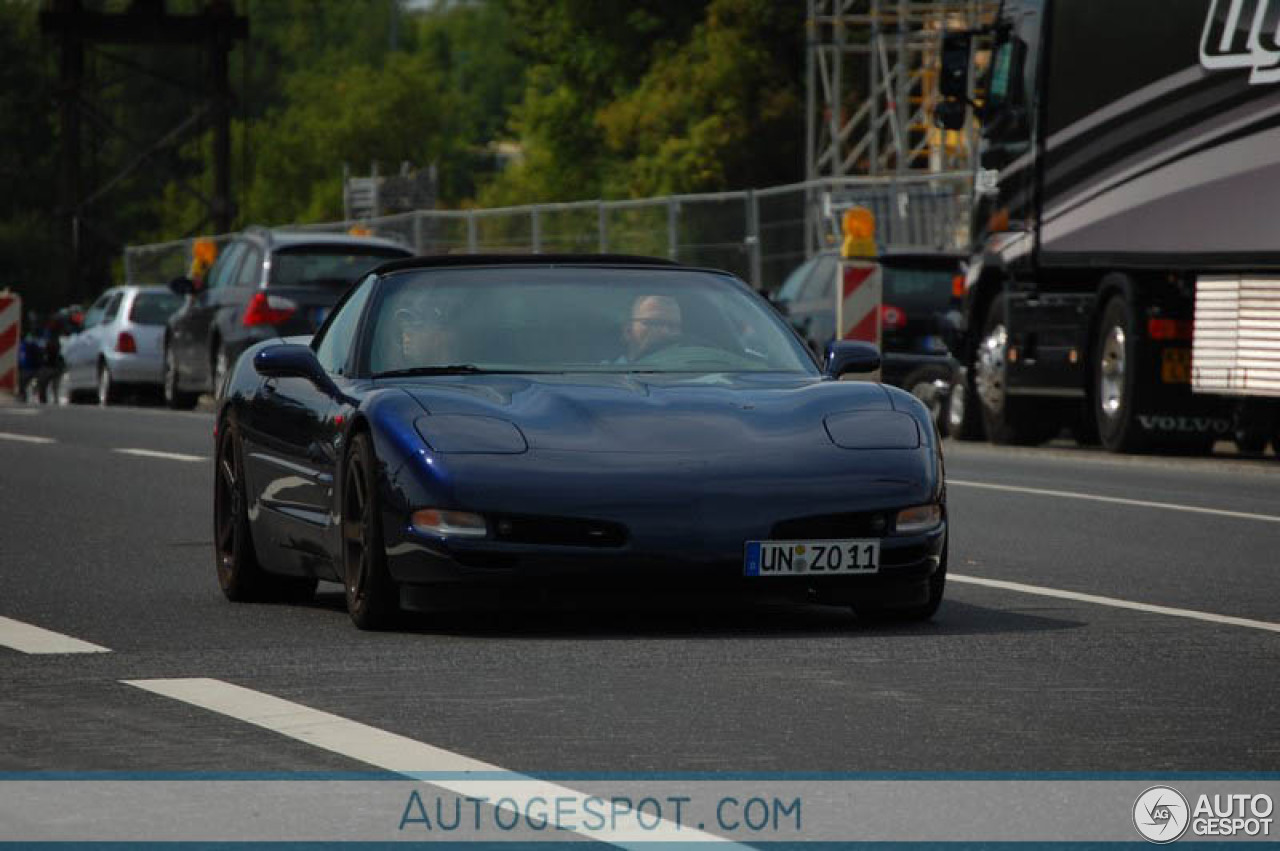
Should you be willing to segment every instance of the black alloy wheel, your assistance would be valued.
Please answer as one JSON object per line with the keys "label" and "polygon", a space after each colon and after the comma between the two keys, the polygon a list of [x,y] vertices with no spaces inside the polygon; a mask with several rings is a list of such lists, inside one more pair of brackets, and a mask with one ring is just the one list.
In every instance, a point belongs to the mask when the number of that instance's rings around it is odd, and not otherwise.
{"label": "black alloy wheel", "polygon": [[376,474],[376,460],[368,434],[358,434],[351,442],[344,469],[342,500],[342,548],[344,587],[348,612],[354,624],[361,630],[380,630],[393,626],[399,614],[399,591],[387,569]]}
{"label": "black alloy wheel", "polygon": [[313,594],[317,584],[315,578],[274,576],[266,573],[257,559],[249,523],[242,450],[237,427],[228,419],[221,425],[215,462],[214,515],[215,556],[218,580],[225,596],[230,600],[240,602],[272,600],[303,602]]}

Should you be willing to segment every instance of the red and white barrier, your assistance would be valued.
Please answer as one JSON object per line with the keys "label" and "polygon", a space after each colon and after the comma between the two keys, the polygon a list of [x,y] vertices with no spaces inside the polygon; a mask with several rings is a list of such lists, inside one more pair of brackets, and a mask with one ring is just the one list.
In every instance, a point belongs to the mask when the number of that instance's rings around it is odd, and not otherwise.
{"label": "red and white barrier", "polygon": [[839,339],[869,342],[879,347],[881,343],[881,327],[880,314],[883,288],[881,268],[875,260],[857,259],[845,259],[841,261],[839,274],[841,286],[837,287],[837,297],[836,314]]}
{"label": "red and white barrier", "polygon": [[7,291],[0,293],[0,391],[15,395],[18,391],[18,357],[21,340],[21,298],[17,295]]}

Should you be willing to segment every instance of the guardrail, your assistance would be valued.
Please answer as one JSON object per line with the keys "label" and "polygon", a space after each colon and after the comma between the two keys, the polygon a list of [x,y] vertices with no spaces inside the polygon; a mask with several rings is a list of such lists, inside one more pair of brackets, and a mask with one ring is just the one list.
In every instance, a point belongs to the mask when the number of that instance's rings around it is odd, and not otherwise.
{"label": "guardrail", "polygon": [[[667,196],[632,200],[597,200],[464,210],[423,210],[377,218],[285,226],[291,229],[342,233],[358,227],[405,244],[420,254],[533,252],[622,253],[664,256],[683,263],[727,269],[761,289],[777,288],[790,270],[824,247],[838,245],[839,214],[854,203],[869,207],[876,214],[878,239],[883,249],[962,249],[968,245],[968,214],[973,175],[965,171],[930,175],[831,179],[755,190]],[[128,283],[163,282],[188,271],[193,239],[126,247],[124,263]],[[220,246],[234,235],[213,236]]]}

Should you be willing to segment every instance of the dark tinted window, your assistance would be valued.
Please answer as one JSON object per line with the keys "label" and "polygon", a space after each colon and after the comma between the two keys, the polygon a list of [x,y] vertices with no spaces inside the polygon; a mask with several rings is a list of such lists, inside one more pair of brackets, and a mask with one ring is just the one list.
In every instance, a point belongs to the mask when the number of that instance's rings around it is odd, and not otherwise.
{"label": "dark tinted window", "polygon": [[122,299],[123,299],[123,293],[116,293],[108,303],[105,311],[104,322],[111,322],[117,317]]}
{"label": "dark tinted window", "polygon": [[408,252],[391,248],[336,245],[311,245],[277,249],[272,255],[269,283],[282,286],[309,285],[349,286],[371,269],[387,260],[409,256]]}
{"label": "dark tinted window", "polygon": [[233,243],[222,251],[210,272],[207,283],[209,288],[218,288],[230,285],[244,249],[243,243]]}
{"label": "dark tinted window", "polygon": [[905,311],[910,315],[915,313],[945,311],[951,305],[953,277],[959,273],[958,269],[943,267],[914,267],[904,266],[896,267],[885,265],[883,269],[883,300]]}
{"label": "dark tinted window", "polygon": [[245,253],[245,257],[240,266],[235,283],[236,287],[254,287],[260,282],[261,262],[262,258],[261,251],[256,248],[248,247]]}
{"label": "dark tinted window", "polygon": [[182,304],[182,298],[168,291],[141,292],[135,296],[130,312],[129,318],[132,322],[145,325],[163,325],[171,314],[175,312]]}

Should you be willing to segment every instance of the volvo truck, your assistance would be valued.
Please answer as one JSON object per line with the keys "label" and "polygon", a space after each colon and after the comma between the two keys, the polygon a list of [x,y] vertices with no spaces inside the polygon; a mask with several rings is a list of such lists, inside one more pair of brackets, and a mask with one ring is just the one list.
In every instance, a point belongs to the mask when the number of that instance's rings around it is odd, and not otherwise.
{"label": "volvo truck", "polygon": [[962,365],[951,397],[950,428],[956,436],[1033,445],[1070,430],[1079,438],[1119,452],[1165,447],[1195,452],[1234,438],[1245,451],[1262,451],[1270,440],[1280,449],[1280,56],[1280,0],[1003,0],[989,29],[945,36],[936,121],[950,130],[976,119],[980,125],[980,153],[972,209],[973,254],[965,284],[963,329],[955,351]]}

